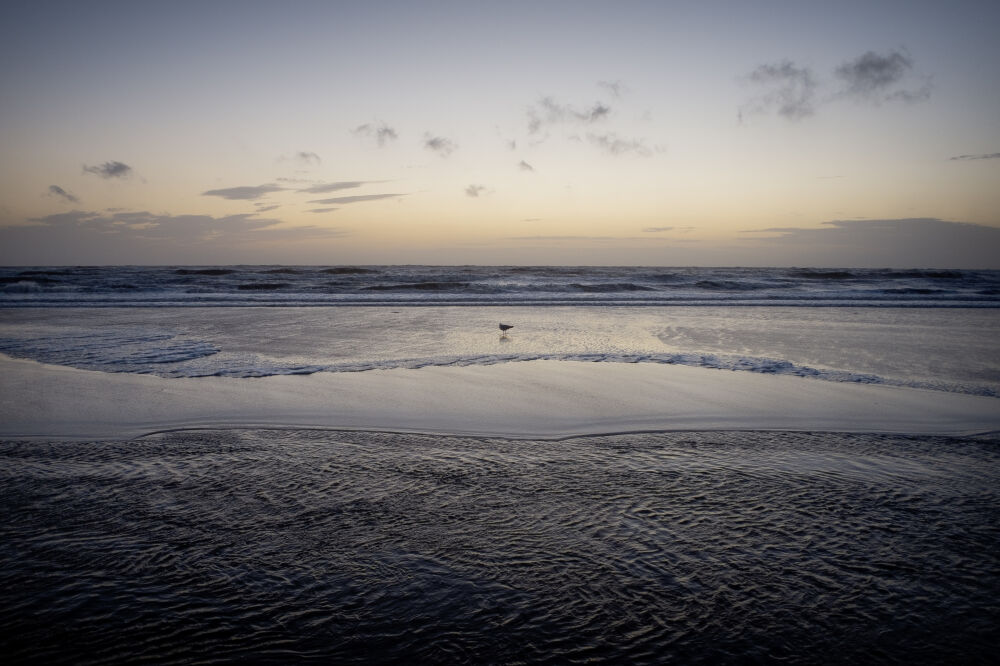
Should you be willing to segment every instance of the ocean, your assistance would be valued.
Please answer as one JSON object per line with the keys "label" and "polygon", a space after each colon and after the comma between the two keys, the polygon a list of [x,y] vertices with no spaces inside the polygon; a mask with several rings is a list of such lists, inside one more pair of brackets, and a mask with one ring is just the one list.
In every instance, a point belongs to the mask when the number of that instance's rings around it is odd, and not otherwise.
{"label": "ocean", "polygon": [[1000,271],[778,268],[724,268],[404,266],[247,266],[147,267],[123,266],[119,267],[25,267],[0,269],[0,307],[231,306],[311,306],[368,305],[374,306],[465,305],[493,306],[510,305],[632,305],[639,306],[694,305],[906,307],[1000,307]]}
{"label": "ocean", "polygon": [[[942,437],[826,432],[712,432],[627,434],[547,440],[236,427],[228,430],[181,430],[120,441],[0,440],[0,650],[7,663],[525,663],[792,663],[993,663],[997,650],[1000,518],[997,435]],[[25,267],[0,269],[0,354],[92,371],[154,375],[190,388],[203,376],[250,383],[269,376],[529,362],[535,360],[687,365],[722,372],[795,375],[804,381],[862,383],[1000,399],[1000,271],[835,269],[350,266],[186,266],[182,267]]]}
{"label": "ocean", "polygon": [[[370,267],[195,267],[7,268],[0,270],[0,354],[82,369],[176,377],[226,376],[236,378],[545,360],[678,364],[725,370],[794,375],[829,381],[894,385],[990,396],[1000,396],[1000,271],[708,268],[478,267],[382,266]],[[515,326],[506,336],[500,336],[500,322]]]}

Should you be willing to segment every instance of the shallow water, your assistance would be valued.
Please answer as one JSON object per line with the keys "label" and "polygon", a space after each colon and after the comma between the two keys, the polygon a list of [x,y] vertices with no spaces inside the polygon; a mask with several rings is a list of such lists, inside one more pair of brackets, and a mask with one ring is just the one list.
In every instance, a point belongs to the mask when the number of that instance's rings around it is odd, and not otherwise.
{"label": "shallow water", "polygon": [[[166,377],[219,376],[242,378],[280,374],[356,371],[387,368],[500,363],[536,359],[665,363],[809,377],[824,380],[887,384],[1000,397],[1000,309],[745,307],[423,307],[249,308],[110,308],[0,309],[0,353],[91,370],[153,374]],[[498,321],[515,325],[507,336],[499,336]]]}
{"label": "shallow water", "polygon": [[547,442],[391,434],[277,430],[175,432],[128,442],[8,442],[0,444],[0,488],[0,650],[10,663],[189,663],[251,662],[543,663],[991,663],[1000,645],[995,629],[1000,625],[1000,451],[995,440],[777,433],[641,434]]}

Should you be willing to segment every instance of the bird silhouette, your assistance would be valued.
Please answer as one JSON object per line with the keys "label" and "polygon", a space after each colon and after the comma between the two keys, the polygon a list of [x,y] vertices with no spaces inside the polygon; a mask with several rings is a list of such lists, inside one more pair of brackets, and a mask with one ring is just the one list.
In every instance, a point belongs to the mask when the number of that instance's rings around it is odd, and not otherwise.
{"label": "bird silhouette", "polygon": [[499,328],[504,336],[505,336],[508,330],[514,327],[512,326],[514,325],[503,324],[505,323],[499,323]]}

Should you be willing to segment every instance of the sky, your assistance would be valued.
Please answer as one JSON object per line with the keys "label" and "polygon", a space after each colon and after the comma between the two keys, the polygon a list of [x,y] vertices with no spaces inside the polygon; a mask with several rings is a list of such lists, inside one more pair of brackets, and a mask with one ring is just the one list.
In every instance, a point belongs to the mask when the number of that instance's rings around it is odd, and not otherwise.
{"label": "sky", "polygon": [[733,265],[1000,268],[1000,4],[994,1],[690,2],[281,2],[38,2],[8,3],[0,32],[0,264],[414,264]]}

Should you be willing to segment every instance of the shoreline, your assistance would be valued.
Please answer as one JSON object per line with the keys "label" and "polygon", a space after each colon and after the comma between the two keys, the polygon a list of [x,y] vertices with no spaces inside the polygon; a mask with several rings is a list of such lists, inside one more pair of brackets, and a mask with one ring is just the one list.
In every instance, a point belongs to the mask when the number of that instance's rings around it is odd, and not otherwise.
{"label": "shoreline", "polygon": [[[629,430],[548,436],[514,435],[486,435],[469,433],[377,428],[354,428],[325,426],[271,425],[242,424],[238,425],[203,426],[184,426],[147,432],[130,438],[104,438],[100,441],[132,441],[163,436],[217,433],[257,433],[262,432],[291,433],[300,432],[321,434],[328,433],[340,433],[350,435],[435,437],[461,439],[503,440],[515,443],[527,442],[558,443],[574,440],[609,438],[633,436],[714,435],[775,435],[788,434],[826,436],[851,436],[932,438],[937,437],[965,440],[991,440],[1000,438],[1000,430],[941,433],[920,433],[885,431],[817,429],[763,428],[758,429],[744,428],[721,429],[717,428]],[[11,442],[54,441],[78,442],[91,441],[91,439],[47,437],[12,437],[0,436],[0,441]]]}
{"label": "shoreline", "polygon": [[240,379],[211,377],[177,379],[83,370],[0,356],[0,439],[130,439],[164,431],[215,429],[316,429],[554,440],[585,436],[657,432],[770,431],[972,436],[1000,432],[1000,405],[995,398],[892,386],[836,383],[802,377],[758,374],[672,365],[534,361],[483,366],[435,367]]}

